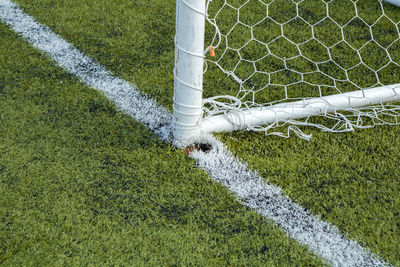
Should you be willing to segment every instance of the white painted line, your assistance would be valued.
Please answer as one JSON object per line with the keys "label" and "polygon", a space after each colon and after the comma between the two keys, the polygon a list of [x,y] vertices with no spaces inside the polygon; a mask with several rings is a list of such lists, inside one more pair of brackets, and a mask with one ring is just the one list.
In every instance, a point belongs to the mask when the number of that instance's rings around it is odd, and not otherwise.
{"label": "white painted line", "polygon": [[[309,247],[311,251],[330,262],[334,266],[389,266],[384,260],[379,260],[374,254],[342,235],[336,227],[311,215],[300,206],[282,194],[280,188],[266,184],[258,174],[247,169],[246,165],[234,158],[224,145],[211,136],[206,136],[204,141],[213,145],[213,149],[207,154],[199,152],[193,153],[192,156],[201,168],[207,172],[211,179],[219,182],[236,194],[242,203],[279,225],[292,238]],[[15,4],[8,0],[0,0],[0,19],[30,42],[33,46],[46,53],[63,68],[80,79],[87,85],[101,91],[123,111],[133,117],[138,121],[146,125],[162,139],[168,142],[172,142],[171,114],[156,104],[154,100],[141,94],[138,90],[127,82],[114,76],[93,59],[88,57],[46,27],[38,23],[30,16],[26,14]]]}
{"label": "white painted line", "polygon": [[8,0],[0,0],[0,19],[7,24],[11,26],[14,31],[20,34],[26,39],[35,47],[49,55],[58,64],[72,74],[78,77],[85,84],[102,92],[118,106],[122,110],[139,121],[158,133],[164,140],[168,140],[173,137],[164,135],[171,134],[171,130],[166,128],[170,127],[170,123],[172,116],[164,109],[156,104],[154,100],[142,94],[125,80],[115,77],[102,66],[93,59],[85,55],[72,45],[54,33],[48,28],[38,23],[30,16],[26,14],[15,4]]}

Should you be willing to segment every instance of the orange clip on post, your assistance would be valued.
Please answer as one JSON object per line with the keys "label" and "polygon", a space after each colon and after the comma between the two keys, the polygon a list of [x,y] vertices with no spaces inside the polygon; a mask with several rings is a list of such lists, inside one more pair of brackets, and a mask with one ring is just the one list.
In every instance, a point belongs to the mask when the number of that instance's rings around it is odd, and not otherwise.
{"label": "orange clip on post", "polygon": [[210,57],[215,57],[215,52],[214,47],[210,45],[209,48]]}

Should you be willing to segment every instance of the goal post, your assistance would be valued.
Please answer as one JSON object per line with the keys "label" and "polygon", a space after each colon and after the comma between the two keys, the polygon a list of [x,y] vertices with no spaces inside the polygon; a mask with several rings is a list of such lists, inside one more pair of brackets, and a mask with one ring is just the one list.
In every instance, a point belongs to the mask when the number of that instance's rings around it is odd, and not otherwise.
{"label": "goal post", "polygon": [[388,86],[368,89],[318,98],[305,99],[287,104],[277,104],[269,107],[248,109],[243,111],[239,114],[235,112],[228,113],[223,115],[211,116],[203,120],[201,129],[203,133],[218,132],[228,132],[245,129],[249,127],[260,126],[271,123],[304,118],[311,116],[323,115],[338,111],[349,110],[370,105],[381,104],[391,102],[400,101],[400,83]]}
{"label": "goal post", "polygon": [[174,130],[174,138],[183,142],[187,142],[202,135],[201,125],[203,104],[202,103],[204,52],[204,38],[206,10],[206,0],[177,0],[176,5],[176,25],[175,48],[175,62],[174,75],[175,79],[174,92],[174,114],[173,118]]}
{"label": "goal post", "polygon": [[384,1],[396,6],[400,7],[400,1],[398,0],[384,0]]}
{"label": "goal post", "polygon": [[[396,49],[400,48],[399,22],[386,15],[382,0],[349,1],[335,0],[328,1],[316,0],[234,0],[176,0],[176,10],[174,116],[174,139],[183,144],[195,143],[205,133],[241,130],[264,130],[268,135],[270,130],[284,124],[315,126],[326,131],[338,132],[373,126],[377,124],[400,124],[400,106],[384,104],[400,101],[400,85],[392,82],[400,82],[400,54]],[[229,90],[219,88],[220,84],[215,82],[216,92],[222,94],[203,99],[204,72],[211,66],[227,78]],[[340,121],[345,127],[320,125],[309,121],[310,116],[321,116]],[[362,5],[373,1],[377,4],[372,12],[378,11],[382,13],[363,16],[366,10]],[[207,54],[209,47],[215,46],[218,55],[215,60]],[[335,10],[349,13],[347,18],[335,18]],[[206,39],[206,22],[213,31],[212,38]],[[290,95],[296,85],[304,95]],[[282,13],[284,18],[276,18],[278,8],[287,8]],[[311,32],[309,37],[296,37],[296,32],[306,33]],[[385,39],[380,34],[389,30],[392,37]],[[329,33],[332,29],[336,31],[337,40],[333,40]],[[319,14],[319,18],[308,18],[309,12]],[[269,101],[268,94],[283,96]],[[372,121],[371,126],[364,123],[363,116]],[[353,37],[359,28],[362,33],[360,37]],[[239,89],[231,95],[227,95],[235,86]],[[303,92],[304,88],[309,88],[316,93]],[[321,58],[321,54],[327,52],[326,58]],[[294,76],[299,79],[287,82]],[[364,81],[374,81],[364,86]],[[228,26],[217,24],[225,21]],[[313,52],[308,54],[304,47]]]}

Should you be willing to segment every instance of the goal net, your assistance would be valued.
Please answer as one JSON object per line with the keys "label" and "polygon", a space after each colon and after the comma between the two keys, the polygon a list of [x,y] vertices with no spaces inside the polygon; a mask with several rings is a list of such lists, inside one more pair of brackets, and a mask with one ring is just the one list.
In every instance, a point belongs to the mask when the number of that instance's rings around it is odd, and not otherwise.
{"label": "goal net", "polygon": [[399,30],[400,10],[379,0],[185,0],[177,0],[177,20],[174,113],[174,129],[176,138],[186,141],[196,139],[204,133],[239,130],[263,131],[267,134],[286,136],[292,131],[307,140],[311,136],[303,133],[304,126],[313,126],[329,132],[341,132],[383,124],[400,124],[400,105],[395,101],[400,101],[400,70],[400,34]]}

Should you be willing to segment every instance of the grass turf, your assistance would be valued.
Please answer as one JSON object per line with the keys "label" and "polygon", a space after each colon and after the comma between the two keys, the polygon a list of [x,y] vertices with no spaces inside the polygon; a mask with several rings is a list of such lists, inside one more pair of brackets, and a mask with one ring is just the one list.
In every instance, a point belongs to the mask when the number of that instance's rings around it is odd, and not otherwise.
{"label": "grass turf", "polygon": [[51,266],[66,265],[116,265],[120,266],[211,265],[308,265],[321,266],[323,262],[287,236],[278,228],[265,219],[239,204],[229,192],[220,185],[213,182],[180,150],[159,140],[151,131],[120,112],[102,94],[84,86],[74,77],[66,73],[20,38],[0,22],[0,38],[5,45],[0,46],[0,220],[0,266],[45,265]]}
{"label": "grass turf", "polygon": [[[309,128],[305,131],[313,133],[314,139],[308,143],[297,138],[284,139],[272,137],[266,137],[260,133],[240,133],[219,135],[234,153],[249,164],[271,182],[282,186],[285,193],[316,214],[338,226],[342,231],[394,264],[400,264],[400,217],[398,213],[400,202],[398,193],[399,187],[399,169],[396,163],[400,155],[398,147],[398,127],[376,127],[375,129],[358,131],[355,133],[334,135],[317,132]],[[41,22],[49,26],[86,53],[95,58],[114,73],[133,83],[164,106],[171,108],[173,89],[173,77],[172,73],[174,48],[173,42],[174,16],[174,1],[143,1],[112,3],[105,1],[84,1],[58,2],[47,0],[36,2],[21,0],[17,2]],[[385,6],[391,14],[396,14],[395,9]],[[205,94],[216,94],[212,90]]]}

